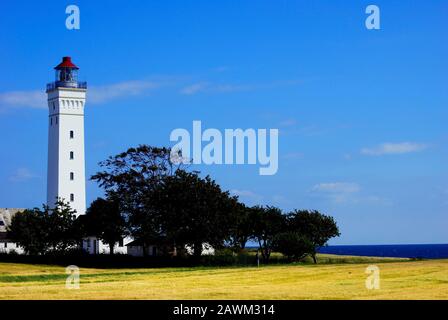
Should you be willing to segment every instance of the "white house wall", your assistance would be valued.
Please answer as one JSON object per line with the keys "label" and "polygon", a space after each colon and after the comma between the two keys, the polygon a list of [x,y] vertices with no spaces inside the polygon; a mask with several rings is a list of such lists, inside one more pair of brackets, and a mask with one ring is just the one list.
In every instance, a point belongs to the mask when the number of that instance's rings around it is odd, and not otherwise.
{"label": "white house wall", "polygon": [[[74,88],[57,88],[48,92],[49,124],[48,162],[47,204],[51,207],[53,206],[58,196],[59,197],[70,203],[71,207],[76,210],[78,216],[86,212],[85,177],[84,123],[84,109],[86,97],[86,90]],[[74,200],[70,201],[70,194],[74,194]],[[70,159],[70,152],[73,152],[74,159]],[[70,137],[70,131],[73,131],[73,138]],[[73,180],[71,180],[70,173],[74,174]]]}

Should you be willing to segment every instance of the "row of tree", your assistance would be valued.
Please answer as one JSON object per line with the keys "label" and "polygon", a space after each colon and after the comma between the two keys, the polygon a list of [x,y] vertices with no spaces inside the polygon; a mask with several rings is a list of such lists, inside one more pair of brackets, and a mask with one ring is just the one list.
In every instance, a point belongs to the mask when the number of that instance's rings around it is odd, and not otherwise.
{"label": "row of tree", "polygon": [[273,250],[278,251],[296,261],[310,254],[315,260],[316,250],[331,238],[339,235],[339,230],[333,218],[315,211],[297,210],[284,214],[279,208],[258,206],[248,207],[227,191],[223,191],[219,185],[208,176],[202,178],[198,172],[191,172],[171,161],[171,150],[167,148],[159,148],[142,145],[110,158],[100,164],[103,170],[91,177],[105,190],[106,199],[99,198],[92,203],[85,215],[75,220],[74,213],[67,204],[58,201],[55,208],[33,209],[17,215],[13,218],[10,231],[13,238],[30,253],[45,253],[51,250],[65,250],[78,243],[83,236],[95,236],[109,244],[112,254],[114,244],[125,236],[130,236],[140,241],[144,247],[149,245],[168,244],[177,252],[183,252],[186,246],[192,248],[194,256],[200,256],[205,243],[216,249],[229,247],[236,251],[243,250],[250,240],[258,243],[262,258],[267,263]]}
{"label": "row of tree", "polygon": [[268,261],[273,251],[280,252],[292,260],[299,260],[310,254],[315,262],[318,248],[324,246],[333,237],[340,235],[337,225],[333,217],[322,214],[317,211],[297,210],[284,214],[279,208],[273,207],[265,207],[257,206],[248,208],[243,205],[243,212],[239,217],[240,221],[231,228],[231,240],[233,248],[244,249],[247,242],[251,240],[257,242],[264,261]]}
{"label": "row of tree", "polygon": [[112,253],[115,244],[122,239],[127,233],[125,221],[119,210],[117,203],[99,198],[91,204],[86,215],[82,215],[76,218],[76,212],[70,207],[69,203],[62,201],[60,198],[51,209],[49,206],[44,205],[42,209],[36,208],[17,213],[12,219],[11,224],[8,228],[8,237],[22,247],[26,253],[33,255],[39,255],[53,253],[63,253],[73,249],[78,249],[84,237],[94,236],[108,244]]}

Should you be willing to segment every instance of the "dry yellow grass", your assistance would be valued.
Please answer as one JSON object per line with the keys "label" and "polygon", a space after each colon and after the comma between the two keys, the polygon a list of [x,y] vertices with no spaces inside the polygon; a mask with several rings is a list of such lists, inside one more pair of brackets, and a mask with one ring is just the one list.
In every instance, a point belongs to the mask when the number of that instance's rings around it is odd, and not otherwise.
{"label": "dry yellow grass", "polygon": [[[147,269],[93,269],[81,268],[81,281],[79,290],[69,290],[65,288],[65,268],[53,266],[0,263],[0,299],[448,299],[448,260],[384,262],[372,259],[370,263],[330,264],[312,265],[284,265],[255,268],[169,268]],[[367,290],[365,286],[366,275],[365,270],[369,264],[375,264],[380,268],[381,284],[380,290]]]}

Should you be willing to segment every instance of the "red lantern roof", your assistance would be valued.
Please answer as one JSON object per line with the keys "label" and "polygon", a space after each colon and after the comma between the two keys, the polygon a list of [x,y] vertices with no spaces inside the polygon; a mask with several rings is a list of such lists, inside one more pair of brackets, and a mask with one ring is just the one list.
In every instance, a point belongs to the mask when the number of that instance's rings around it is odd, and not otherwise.
{"label": "red lantern roof", "polygon": [[72,63],[71,58],[71,57],[66,56],[68,57],[63,57],[63,59],[61,63],[54,68],[54,69],[59,70],[63,68],[79,69],[76,65]]}

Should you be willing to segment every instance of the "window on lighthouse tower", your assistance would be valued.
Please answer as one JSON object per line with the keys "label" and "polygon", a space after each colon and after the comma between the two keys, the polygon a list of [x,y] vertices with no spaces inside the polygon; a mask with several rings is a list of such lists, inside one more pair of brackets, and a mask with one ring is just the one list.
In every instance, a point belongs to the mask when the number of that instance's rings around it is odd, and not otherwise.
{"label": "window on lighthouse tower", "polygon": [[72,151],[70,151],[70,160],[73,160],[74,158],[74,152]]}
{"label": "window on lighthouse tower", "polygon": [[74,195],[72,192],[70,195],[70,201],[73,202],[74,202]]}

